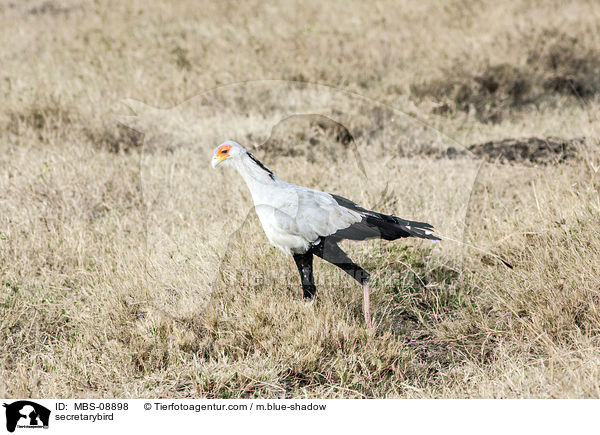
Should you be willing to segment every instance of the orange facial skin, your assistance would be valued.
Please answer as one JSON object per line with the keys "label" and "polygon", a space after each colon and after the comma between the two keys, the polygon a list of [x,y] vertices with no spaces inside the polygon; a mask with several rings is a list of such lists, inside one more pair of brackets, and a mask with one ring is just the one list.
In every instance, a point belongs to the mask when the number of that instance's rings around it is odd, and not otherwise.
{"label": "orange facial skin", "polygon": [[223,158],[227,157],[229,152],[231,148],[231,145],[225,144],[218,148],[217,154],[218,156]]}
{"label": "orange facial skin", "polygon": [[232,146],[228,144],[224,144],[218,148],[215,155],[213,159],[213,167],[214,167],[230,156],[230,151],[232,147]]}

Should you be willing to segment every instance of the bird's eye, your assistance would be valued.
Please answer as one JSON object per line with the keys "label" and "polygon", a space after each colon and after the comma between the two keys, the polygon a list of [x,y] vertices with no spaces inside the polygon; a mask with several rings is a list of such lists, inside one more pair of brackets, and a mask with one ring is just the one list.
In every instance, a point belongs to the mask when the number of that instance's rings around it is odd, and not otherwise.
{"label": "bird's eye", "polygon": [[222,154],[225,154],[229,151],[227,149],[223,149],[219,152]]}

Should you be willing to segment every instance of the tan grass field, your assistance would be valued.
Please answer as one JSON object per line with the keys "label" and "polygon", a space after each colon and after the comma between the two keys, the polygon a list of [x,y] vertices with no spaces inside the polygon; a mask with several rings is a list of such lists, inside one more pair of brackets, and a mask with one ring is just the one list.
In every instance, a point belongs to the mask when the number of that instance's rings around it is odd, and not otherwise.
{"label": "tan grass field", "polygon": [[[600,131],[600,4],[590,1],[313,2],[248,3],[44,1],[1,1],[0,6],[0,387],[1,397],[406,398],[587,398],[600,396]],[[255,148],[254,154],[285,180],[345,196],[368,208],[433,223],[440,232],[484,251],[448,241],[432,244],[417,240],[344,244],[354,259],[376,275],[372,296],[373,328],[362,322],[360,289],[330,265],[317,261],[318,299],[310,308],[303,303],[295,263],[267,243],[242,180],[231,171],[210,169],[212,149],[227,138]],[[477,160],[470,152],[448,157],[445,150],[509,138],[584,138],[573,156],[548,162]],[[490,253],[506,259],[514,269],[499,264]]]}

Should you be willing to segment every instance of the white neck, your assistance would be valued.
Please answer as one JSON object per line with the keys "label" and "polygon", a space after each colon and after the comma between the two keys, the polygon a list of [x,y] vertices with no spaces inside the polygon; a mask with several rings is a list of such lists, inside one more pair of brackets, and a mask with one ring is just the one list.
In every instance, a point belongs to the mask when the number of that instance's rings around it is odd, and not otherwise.
{"label": "white neck", "polygon": [[273,185],[278,183],[280,180],[271,173],[262,168],[247,154],[244,154],[237,159],[232,159],[233,166],[242,177],[251,192],[255,205],[257,204],[264,203],[267,198],[263,197]]}

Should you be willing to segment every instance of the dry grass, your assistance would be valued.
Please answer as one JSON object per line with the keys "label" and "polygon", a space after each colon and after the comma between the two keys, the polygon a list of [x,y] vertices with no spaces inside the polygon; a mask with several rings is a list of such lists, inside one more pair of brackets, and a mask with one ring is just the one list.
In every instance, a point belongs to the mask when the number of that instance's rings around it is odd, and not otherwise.
{"label": "dry grass", "polygon": [[[589,1],[469,1],[402,3],[307,2],[283,5],[176,2],[0,2],[0,34],[2,38],[0,82],[0,397],[600,397],[600,245],[598,53],[600,49],[600,6]],[[508,259],[515,267],[509,270],[484,252],[447,242],[431,245],[417,240],[347,244],[352,256],[376,274],[371,305],[376,326],[366,330],[361,320],[360,290],[330,266],[318,262],[319,298],[311,308],[303,305],[293,262],[267,244],[241,180],[227,172],[209,170],[211,148],[229,137],[260,148],[255,153],[283,179],[344,195],[367,206],[432,222],[444,233]],[[502,138],[535,137],[587,138],[575,157],[554,165],[482,163],[465,154],[452,159],[419,152],[425,149],[474,144]],[[124,97],[175,110],[153,111],[134,104],[138,117],[124,121],[145,135],[115,122],[115,113],[127,113],[119,103]],[[331,88],[263,82],[206,90],[248,79],[283,79],[323,83]],[[444,135],[374,101],[389,104],[423,120]]]}

